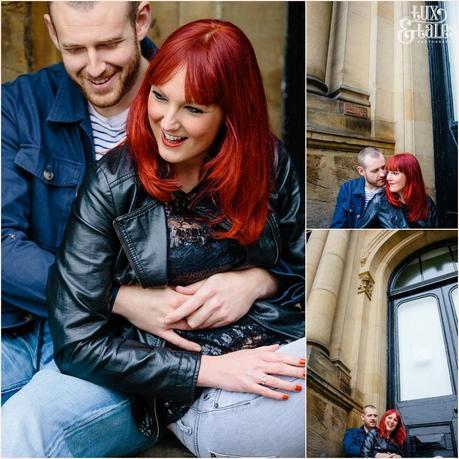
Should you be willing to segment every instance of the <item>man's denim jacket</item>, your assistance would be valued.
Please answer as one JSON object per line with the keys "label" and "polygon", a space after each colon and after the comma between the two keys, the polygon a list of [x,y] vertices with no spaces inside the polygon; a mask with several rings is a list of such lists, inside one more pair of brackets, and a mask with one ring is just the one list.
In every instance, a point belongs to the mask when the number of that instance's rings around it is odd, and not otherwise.
{"label": "man's denim jacket", "polygon": [[363,215],[365,202],[365,181],[363,177],[358,177],[360,178],[350,180],[341,185],[338,195],[334,215],[330,227],[333,228],[356,228],[358,221]]}
{"label": "man's denim jacket", "polygon": [[[22,75],[12,82],[2,85],[2,329],[25,324],[36,318],[47,316],[46,289],[49,268],[54,262],[56,249],[60,244],[71,207],[83,179],[87,164],[95,160],[92,132],[86,101],[79,88],[68,76],[61,62],[31,74]],[[142,43],[142,54],[149,59],[153,56],[157,47],[146,38]]]}

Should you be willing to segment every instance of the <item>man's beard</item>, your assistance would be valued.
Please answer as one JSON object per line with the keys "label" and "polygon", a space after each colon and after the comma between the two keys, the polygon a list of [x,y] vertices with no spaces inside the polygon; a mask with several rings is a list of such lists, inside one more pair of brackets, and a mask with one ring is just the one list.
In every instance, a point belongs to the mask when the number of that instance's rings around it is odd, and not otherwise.
{"label": "man's beard", "polygon": [[140,70],[140,61],[141,57],[139,48],[136,46],[133,47],[134,56],[124,68],[113,66],[112,77],[119,78],[112,90],[106,94],[98,94],[93,91],[87,90],[85,82],[86,82],[87,78],[83,76],[79,76],[76,78],[72,78],[80,88],[85,98],[96,108],[108,108],[114,106],[119,103],[122,98],[130,91],[135,84]]}

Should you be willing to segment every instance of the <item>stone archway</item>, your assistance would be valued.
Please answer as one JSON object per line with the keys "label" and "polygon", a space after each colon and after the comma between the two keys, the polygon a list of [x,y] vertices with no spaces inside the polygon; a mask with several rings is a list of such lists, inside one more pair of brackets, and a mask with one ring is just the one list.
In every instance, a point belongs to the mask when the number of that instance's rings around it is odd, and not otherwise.
{"label": "stone archway", "polygon": [[[435,242],[455,238],[457,234],[455,230],[443,231],[382,231],[369,238],[360,258],[359,281],[360,279],[359,290],[363,290],[367,298],[368,302],[362,325],[362,332],[359,351],[358,368],[356,375],[355,388],[357,393],[364,395],[363,403],[369,403],[371,399],[380,410],[386,407],[387,353],[387,292],[390,276],[401,262],[416,251]],[[373,349],[372,353],[367,351]]]}

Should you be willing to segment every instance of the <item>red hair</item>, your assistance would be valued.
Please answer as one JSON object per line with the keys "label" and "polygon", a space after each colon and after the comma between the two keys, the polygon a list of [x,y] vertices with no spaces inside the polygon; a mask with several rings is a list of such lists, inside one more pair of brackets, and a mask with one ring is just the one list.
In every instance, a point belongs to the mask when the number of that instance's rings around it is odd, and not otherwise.
{"label": "red hair", "polygon": [[[395,442],[401,447],[402,447],[405,441],[407,436],[405,428],[403,424],[401,416],[398,410],[394,409],[388,409],[384,414],[381,419],[378,427],[378,431],[381,437],[389,438]],[[391,433],[387,432],[385,424],[385,418],[390,415],[395,413],[396,414],[398,422],[396,427]]]}
{"label": "red hair", "polygon": [[[409,153],[399,153],[389,158],[386,167],[386,171],[399,171],[406,175],[406,184],[403,190],[404,199],[408,210],[407,219],[411,223],[421,220],[425,220],[428,218],[427,197],[421,169],[419,164],[415,156]],[[402,203],[398,195],[390,191],[388,186],[386,186],[386,194],[388,202],[395,207],[401,207]]]}
{"label": "red hair", "polygon": [[240,29],[228,22],[208,19],[193,22],[183,26],[170,35],[150,63],[138,94],[131,105],[127,128],[127,141],[137,166],[140,181],[148,193],[156,199],[166,202],[171,199],[171,193],[178,189],[178,184],[170,174],[168,165],[159,155],[156,141],[150,128],[148,117],[148,98],[152,85],[159,86],[167,82],[179,70],[186,67],[185,94],[187,101],[205,105],[213,104],[221,108],[224,116],[222,128],[203,165],[204,191],[217,197],[221,212],[214,224],[226,218],[232,223],[229,231],[215,232],[214,236],[218,238],[233,238],[244,244],[250,244],[257,240],[266,224],[268,212],[268,198],[274,182],[274,137],[270,130],[268,110],[260,72],[252,45]]}

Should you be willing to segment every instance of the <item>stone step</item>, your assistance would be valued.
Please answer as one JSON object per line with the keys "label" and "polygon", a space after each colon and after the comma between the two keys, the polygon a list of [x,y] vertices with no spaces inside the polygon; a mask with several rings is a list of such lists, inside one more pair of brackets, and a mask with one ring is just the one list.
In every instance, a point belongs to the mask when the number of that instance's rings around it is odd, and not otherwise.
{"label": "stone step", "polygon": [[158,444],[151,448],[141,453],[135,457],[154,458],[169,458],[173,457],[178,458],[190,458],[194,457],[188,449],[183,446],[180,442],[172,433],[168,431],[163,438]]}

